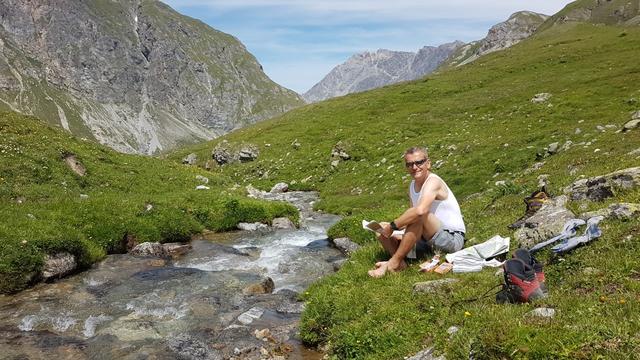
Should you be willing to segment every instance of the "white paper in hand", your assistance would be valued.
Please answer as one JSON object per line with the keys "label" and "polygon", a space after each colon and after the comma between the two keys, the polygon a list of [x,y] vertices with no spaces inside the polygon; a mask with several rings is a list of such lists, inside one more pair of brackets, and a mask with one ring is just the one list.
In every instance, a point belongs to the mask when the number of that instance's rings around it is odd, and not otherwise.
{"label": "white paper in hand", "polygon": [[[362,220],[362,225],[363,229],[375,232],[381,234],[384,228],[383,227],[380,223],[376,221],[372,221]],[[392,235],[402,235],[404,234],[404,230],[397,230],[393,231]]]}
{"label": "white paper in hand", "polygon": [[362,220],[362,226],[364,229],[379,233],[382,233],[383,229],[383,228],[378,222],[374,221],[370,221]]}

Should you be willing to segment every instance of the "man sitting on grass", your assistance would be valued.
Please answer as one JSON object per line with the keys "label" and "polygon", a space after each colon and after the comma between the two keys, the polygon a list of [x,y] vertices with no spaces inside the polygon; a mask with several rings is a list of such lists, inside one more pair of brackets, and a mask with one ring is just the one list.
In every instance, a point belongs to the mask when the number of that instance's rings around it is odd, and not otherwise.
{"label": "man sitting on grass", "polygon": [[[426,149],[419,147],[412,147],[405,152],[404,157],[406,168],[413,179],[409,188],[410,207],[399,217],[390,223],[382,223],[383,230],[377,237],[383,247],[391,256],[390,260],[376,263],[375,268],[367,273],[373,277],[383,277],[387,271],[395,272],[402,270],[407,267],[405,258],[412,250],[451,253],[462,249],[464,241],[465,227],[459,205],[454,195],[445,182],[438,176],[430,172],[431,164]],[[404,229],[404,235],[392,235],[394,230]]]}

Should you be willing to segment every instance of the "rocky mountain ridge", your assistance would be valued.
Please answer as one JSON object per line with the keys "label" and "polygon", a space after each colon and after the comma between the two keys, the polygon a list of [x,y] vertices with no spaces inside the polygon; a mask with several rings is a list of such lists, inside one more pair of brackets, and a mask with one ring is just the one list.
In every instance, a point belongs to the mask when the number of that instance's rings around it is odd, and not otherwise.
{"label": "rocky mountain ridge", "polygon": [[244,125],[277,115],[303,103],[297,94],[276,84],[265,75],[259,63],[236,38],[211,28],[203,23],[179,14],[163,3],[153,0],[86,1],[8,0],[0,3],[0,108],[37,116],[82,137],[91,138],[122,152],[151,154],[183,144],[209,139]]}
{"label": "rocky mountain ridge", "polygon": [[417,79],[434,71],[440,67],[457,66],[463,65],[489,53],[505,49],[525,39],[533,34],[541,24],[547,20],[550,16],[528,11],[521,11],[513,14],[505,21],[494,25],[488,32],[487,36],[481,40],[465,43],[458,41],[441,45],[437,47],[427,46],[419,50],[417,54],[387,50],[379,50],[373,53],[366,52],[361,54],[356,54],[344,63],[337,66],[324,78],[303,95],[304,99],[309,102],[321,101],[329,98],[372,89],[398,82]]}
{"label": "rocky mountain ridge", "polygon": [[338,96],[364,91],[399,82],[417,79],[433,71],[454,51],[464,43],[457,41],[435,47],[427,45],[416,52],[393,51],[384,49],[380,49],[374,52],[365,52],[354,55],[344,63],[337,66],[317,84],[304,94],[303,98],[309,102],[315,102]]}
{"label": "rocky mountain ridge", "polygon": [[457,52],[448,59],[443,66],[460,66],[471,62],[486,54],[506,49],[531,36],[550,16],[529,11],[521,11],[513,14],[505,21],[492,26],[489,30],[486,37],[480,40],[471,42],[459,48]]}

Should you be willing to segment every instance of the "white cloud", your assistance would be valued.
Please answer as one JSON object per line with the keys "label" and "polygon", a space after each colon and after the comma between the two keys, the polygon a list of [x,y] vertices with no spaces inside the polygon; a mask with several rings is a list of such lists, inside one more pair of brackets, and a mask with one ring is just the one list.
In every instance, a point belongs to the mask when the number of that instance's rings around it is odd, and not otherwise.
{"label": "white cloud", "polygon": [[497,14],[506,14],[525,9],[548,14],[555,13],[570,1],[546,0],[540,0],[533,2],[510,0],[479,1],[475,0],[422,1],[410,0],[325,0],[321,1],[307,0],[235,0],[231,1],[209,0],[171,0],[166,3],[179,8],[198,7],[208,8],[214,11],[243,11],[276,9],[280,10],[269,15],[279,17],[279,15],[296,13],[305,15],[293,20],[303,23],[315,18],[322,18],[326,21],[332,22],[350,19],[362,19],[391,21],[392,20],[429,20],[447,18],[452,20],[463,19],[495,18]]}

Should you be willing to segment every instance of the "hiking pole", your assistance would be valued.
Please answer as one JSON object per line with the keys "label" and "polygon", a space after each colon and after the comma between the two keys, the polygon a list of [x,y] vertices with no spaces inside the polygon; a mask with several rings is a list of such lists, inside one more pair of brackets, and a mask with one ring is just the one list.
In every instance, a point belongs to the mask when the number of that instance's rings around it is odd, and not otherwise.
{"label": "hiking pole", "polygon": [[468,303],[476,301],[490,296],[494,296],[500,292],[490,293],[492,291],[497,288],[502,286],[502,284],[498,284],[488,290],[480,296],[477,297],[460,300],[453,302],[450,306],[452,307],[459,304],[464,303]]}

